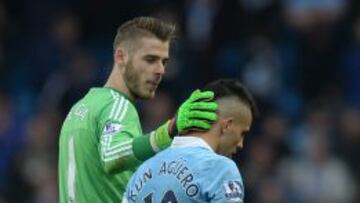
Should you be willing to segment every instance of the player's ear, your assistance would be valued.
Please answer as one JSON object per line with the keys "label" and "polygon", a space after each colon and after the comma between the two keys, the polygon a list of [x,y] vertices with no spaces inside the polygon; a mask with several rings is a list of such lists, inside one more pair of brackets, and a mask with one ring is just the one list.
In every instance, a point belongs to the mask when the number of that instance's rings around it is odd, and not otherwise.
{"label": "player's ear", "polygon": [[234,118],[232,117],[224,117],[226,118],[222,118],[220,121],[220,124],[221,134],[223,134],[227,133],[230,129],[231,126],[234,121]]}
{"label": "player's ear", "polygon": [[124,48],[119,46],[120,47],[116,48],[114,55],[114,59],[115,63],[119,65],[119,66],[123,66],[127,63],[128,57],[128,53]]}

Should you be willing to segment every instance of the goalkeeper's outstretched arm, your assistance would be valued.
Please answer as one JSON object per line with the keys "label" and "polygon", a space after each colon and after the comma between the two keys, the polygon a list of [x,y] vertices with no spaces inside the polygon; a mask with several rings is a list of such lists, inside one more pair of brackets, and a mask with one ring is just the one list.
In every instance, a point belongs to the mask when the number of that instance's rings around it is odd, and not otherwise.
{"label": "goalkeeper's outstretched arm", "polygon": [[[143,161],[149,158],[158,152],[170,145],[172,139],[177,133],[190,128],[198,128],[206,130],[211,128],[211,123],[217,119],[217,115],[216,113],[218,106],[212,99],[214,95],[212,92],[201,92],[197,89],[178,109],[176,116],[155,130],[148,134],[139,136],[137,135],[133,135],[131,131],[127,129],[126,121],[115,122],[110,120],[105,122],[100,140],[100,145],[99,150],[102,163],[106,172],[110,173],[135,168]],[[115,134],[111,132],[118,130]]]}

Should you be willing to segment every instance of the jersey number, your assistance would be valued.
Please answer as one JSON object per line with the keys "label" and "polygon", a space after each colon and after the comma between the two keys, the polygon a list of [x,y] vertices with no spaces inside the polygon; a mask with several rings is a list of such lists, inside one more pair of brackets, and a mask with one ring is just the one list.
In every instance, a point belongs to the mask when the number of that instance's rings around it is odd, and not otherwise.
{"label": "jersey number", "polygon": [[[166,192],[161,201],[161,203],[178,203],[178,202],[175,195],[173,191],[170,190]],[[154,202],[152,200],[153,193],[151,193],[147,195],[144,199],[144,203],[150,203]]]}

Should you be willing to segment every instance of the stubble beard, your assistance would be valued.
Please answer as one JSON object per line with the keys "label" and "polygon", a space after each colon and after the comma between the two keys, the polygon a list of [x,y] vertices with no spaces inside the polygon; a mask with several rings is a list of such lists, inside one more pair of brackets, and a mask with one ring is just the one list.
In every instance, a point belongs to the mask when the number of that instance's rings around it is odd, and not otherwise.
{"label": "stubble beard", "polygon": [[154,94],[149,93],[147,94],[142,92],[141,89],[141,79],[139,74],[137,73],[136,72],[131,60],[126,64],[124,75],[124,78],[125,82],[130,94],[136,99],[147,100],[145,99],[150,99],[154,97]]}

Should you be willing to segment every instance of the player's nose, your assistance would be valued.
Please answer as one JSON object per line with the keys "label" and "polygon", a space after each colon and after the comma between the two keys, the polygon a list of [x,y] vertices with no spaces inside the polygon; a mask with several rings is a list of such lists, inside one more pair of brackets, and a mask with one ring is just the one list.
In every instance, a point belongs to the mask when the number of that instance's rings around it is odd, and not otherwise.
{"label": "player's nose", "polygon": [[238,142],[237,147],[238,149],[242,149],[243,147],[243,140],[242,140]]}
{"label": "player's nose", "polygon": [[161,61],[159,64],[158,62],[156,69],[156,73],[160,75],[164,75],[165,73],[165,67],[163,63],[162,65]]}

